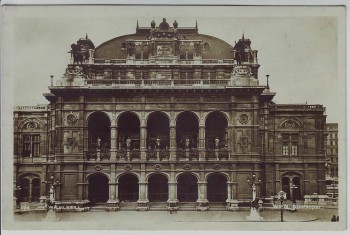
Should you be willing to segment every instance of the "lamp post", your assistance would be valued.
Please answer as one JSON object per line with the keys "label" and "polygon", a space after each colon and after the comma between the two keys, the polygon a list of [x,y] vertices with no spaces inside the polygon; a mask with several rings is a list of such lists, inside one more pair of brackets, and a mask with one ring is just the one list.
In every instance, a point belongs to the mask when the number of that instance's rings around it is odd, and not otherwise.
{"label": "lamp post", "polygon": [[252,188],[252,199],[250,211],[250,215],[246,217],[248,219],[246,220],[256,221],[260,221],[264,218],[262,216],[261,218],[258,212],[259,204],[259,202],[258,204],[259,198],[256,197],[256,187],[260,185],[261,183],[260,177],[256,183],[256,175],[253,171],[252,178],[251,180],[249,176],[247,178],[247,182],[250,188]]}
{"label": "lamp post", "polygon": [[[50,181],[49,196],[47,200],[46,201],[47,210],[47,214],[43,221],[50,222],[58,221],[60,219],[56,217],[55,208],[55,188],[54,188],[56,185],[54,181],[54,177],[52,174],[50,177]],[[59,180],[55,181],[58,182],[58,181]]]}
{"label": "lamp post", "polygon": [[279,199],[281,204],[280,208],[281,222],[285,222],[283,220],[283,213],[284,207],[283,202],[286,198],[286,194],[285,192],[281,190],[278,194],[278,199]]}

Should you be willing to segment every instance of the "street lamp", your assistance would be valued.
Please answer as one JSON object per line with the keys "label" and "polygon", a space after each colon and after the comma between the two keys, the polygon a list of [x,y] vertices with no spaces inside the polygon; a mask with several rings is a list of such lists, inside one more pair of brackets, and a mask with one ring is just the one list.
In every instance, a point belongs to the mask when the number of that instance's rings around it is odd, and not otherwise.
{"label": "street lamp", "polygon": [[281,203],[280,210],[281,218],[281,222],[285,222],[283,220],[283,208],[284,210],[283,202],[286,198],[286,194],[285,192],[281,190],[278,194],[278,199],[279,199]]}
{"label": "street lamp", "polygon": [[248,221],[249,220],[254,221],[259,221],[263,219],[259,214],[258,212],[259,204],[259,198],[256,197],[256,187],[260,185],[261,183],[260,177],[256,183],[256,175],[253,171],[252,178],[251,180],[249,176],[247,178],[247,182],[250,188],[251,186],[252,190],[252,198],[250,215],[246,217]]}
{"label": "street lamp", "polygon": [[[55,208],[54,210],[55,204],[55,188],[54,188],[56,185],[54,181],[54,176],[52,175],[51,174],[50,179],[49,197],[46,201],[47,211],[48,209],[47,214],[43,221],[50,222],[58,221],[60,219],[56,217]],[[55,181],[58,182],[58,180]]]}

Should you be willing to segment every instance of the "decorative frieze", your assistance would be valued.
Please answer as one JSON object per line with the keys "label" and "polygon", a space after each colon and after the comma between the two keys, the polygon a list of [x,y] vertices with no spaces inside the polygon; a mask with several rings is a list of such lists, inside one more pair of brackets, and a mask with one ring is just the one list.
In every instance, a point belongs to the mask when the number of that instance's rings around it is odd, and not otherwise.
{"label": "decorative frieze", "polygon": [[86,101],[89,102],[101,102],[105,103],[106,102],[111,102],[112,100],[112,98],[110,97],[86,97]]}
{"label": "decorative frieze", "polygon": [[116,100],[116,102],[141,102],[141,97],[117,97]]}

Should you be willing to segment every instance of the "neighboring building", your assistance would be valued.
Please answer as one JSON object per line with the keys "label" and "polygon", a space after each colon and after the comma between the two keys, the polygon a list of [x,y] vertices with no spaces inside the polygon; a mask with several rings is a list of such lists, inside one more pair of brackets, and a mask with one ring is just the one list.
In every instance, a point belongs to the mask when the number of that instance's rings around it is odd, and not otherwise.
{"label": "neighboring building", "polygon": [[338,123],[327,123],[326,125],[327,137],[326,141],[326,145],[327,167],[326,181],[327,191],[327,195],[331,196],[332,197],[338,197],[338,143]]}
{"label": "neighboring building", "polygon": [[[198,27],[179,27],[176,21],[170,26],[165,19],[158,26],[152,21],[150,27],[137,27],[136,33],[114,38],[96,47],[87,36],[72,45],[72,61],[68,64],[64,76],[44,95],[50,102],[47,108],[27,112],[15,111],[15,171],[14,180],[16,195],[21,202],[47,197],[49,183],[55,187],[56,206],[75,204],[82,206],[103,203],[111,210],[134,207],[140,210],[152,209],[152,202],[164,202],[169,210],[183,206],[182,202],[190,202],[200,210],[205,210],[211,202],[225,206],[230,210],[246,204],[252,197],[252,189],[247,182],[248,176],[251,182],[254,174],[256,182],[261,181],[258,190],[258,196],[266,201],[283,188],[289,198],[300,199],[309,194],[325,195],[325,126],[326,122],[325,109],[322,105],[275,104],[272,100],[275,94],[266,85],[259,85],[257,51],[251,48],[251,41],[243,37],[233,46],[215,37],[198,33]],[[40,150],[35,146],[40,132]],[[40,179],[41,184],[33,183],[32,179]]]}

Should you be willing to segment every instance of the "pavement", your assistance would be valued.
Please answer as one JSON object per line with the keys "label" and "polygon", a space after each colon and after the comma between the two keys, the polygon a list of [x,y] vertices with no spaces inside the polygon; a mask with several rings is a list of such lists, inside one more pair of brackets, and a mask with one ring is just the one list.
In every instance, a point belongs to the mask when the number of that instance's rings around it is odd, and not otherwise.
{"label": "pavement", "polygon": [[[134,230],[226,230],[239,229],[243,222],[251,222],[246,220],[246,216],[251,212],[247,211],[190,211],[179,211],[176,213],[170,213],[166,211],[148,211],[144,212],[130,211],[107,212],[102,211],[100,212],[75,212],[55,213],[58,220],[50,225],[50,229],[62,228],[63,223],[68,224],[67,229],[74,227],[90,230],[95,229]],[[337,209],[330,209],[323,208],[319,209],[301,209],[296,212],[284,211],[284,220],[285,224],[292,222],[330,222],[331,217],[339,214]],[[39,222],[46,223],[41,221],[46,217],[46,212],[28,212],[14,215],[14,222]],[[275,210],[263,211],[259,213],[263,218],[261,223],[260,221],[254,222],[266,227],[266,223],[262,223],[263,222],[280,222],[280,210]],[[28,229],[33,226],[38,229],[38,223],[19,223],[22,225],[28,225]]]}

